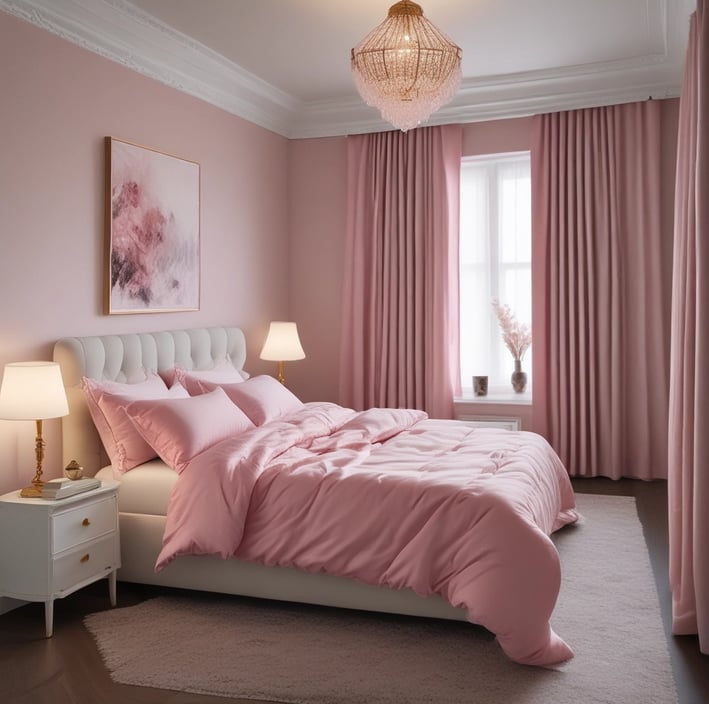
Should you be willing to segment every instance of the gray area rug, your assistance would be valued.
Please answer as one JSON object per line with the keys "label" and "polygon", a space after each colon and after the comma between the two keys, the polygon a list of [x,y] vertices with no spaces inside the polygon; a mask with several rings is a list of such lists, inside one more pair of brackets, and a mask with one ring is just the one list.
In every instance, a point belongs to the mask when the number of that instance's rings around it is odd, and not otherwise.
{"label": "gray area rug", "polygon": [[677,701],[669,657],[647,550],[632,497],[577,495],[581,521],[557,533],[555,539],[562,558],[563,584],[552,625],[575,651],[575,658],[555,669],[523,667],[508,660],[489,632],[470,624],[321,608],[202,594],[151,599],[136,606],[91,614],[84,621],[94,636],[113,679],[120,683],[239,698],[296,704],[464,704],[513,702],[522,704],[635,702],[669,704]]}

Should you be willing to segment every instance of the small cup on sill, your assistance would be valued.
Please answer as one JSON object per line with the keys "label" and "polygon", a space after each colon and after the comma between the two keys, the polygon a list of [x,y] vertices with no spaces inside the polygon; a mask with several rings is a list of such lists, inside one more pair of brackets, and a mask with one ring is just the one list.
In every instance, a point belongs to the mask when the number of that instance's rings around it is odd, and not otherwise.
{"label": "small cup on sill", "polygon": [[473,376],[473,392],[476,397],[482,397],[487,396],[488,390],[488,375],[482,375],[480,376]]}

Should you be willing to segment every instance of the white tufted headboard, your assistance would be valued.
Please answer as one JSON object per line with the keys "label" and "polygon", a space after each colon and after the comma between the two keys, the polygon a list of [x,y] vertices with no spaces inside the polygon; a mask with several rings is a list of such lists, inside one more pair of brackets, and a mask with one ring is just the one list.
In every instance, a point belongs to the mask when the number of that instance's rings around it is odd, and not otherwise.
{"label": "white tufted headboard", "polygon": [[145,371],[165,371],[179,365],[187,369],[209,369],[217,362],[229,357],[236,368],[242,370],[246,357],[246,344],[242,329],[231,327],[212,327],[148,333],[63,338],[55,343],[54,358],[60,365],[69,405],[69,415],[62,419],[63,465],[75,458],[84,468],[86,475],[92,475],[109,462],[88,410],[80,383],[82,375],[91,378],[129,383],[144,378]]}

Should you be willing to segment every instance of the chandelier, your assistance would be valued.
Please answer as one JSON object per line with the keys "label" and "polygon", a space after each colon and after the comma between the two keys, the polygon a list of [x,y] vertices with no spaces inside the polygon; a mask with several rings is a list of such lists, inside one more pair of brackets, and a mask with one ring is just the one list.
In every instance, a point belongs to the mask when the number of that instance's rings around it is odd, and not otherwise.
{"label": "chandelier", "polygon": [[389,8],[387,19],[366,36],[351,52],[351,64],[354,82],[361,96],[366,103],[379,109],[383,118],[404,132],[415,127],[452,98],[460,85],[462,50],[424,17],[421,6],[409,0],[401,0]]}

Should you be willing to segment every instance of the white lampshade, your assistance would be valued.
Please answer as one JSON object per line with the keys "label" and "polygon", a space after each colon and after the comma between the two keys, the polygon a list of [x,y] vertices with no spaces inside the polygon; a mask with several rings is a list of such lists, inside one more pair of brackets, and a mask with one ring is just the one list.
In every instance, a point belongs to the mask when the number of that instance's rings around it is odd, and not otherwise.
{"label": "white lampshade", "polygon": [[305,354],[298,336],[297,328],[295,322],[282,322],[278,321],[270,323],[269,331],[267,337],[260,354],[261,359],[269,361],[288,361],[304,359]]}
{"label": "white lampshade", "polygon": [[0,418],[10,420],[40,420],[60,417],[69,414],[68,404],[59,364],[55,362],[38,361],[11,363],[5,366],[0,393]]}

